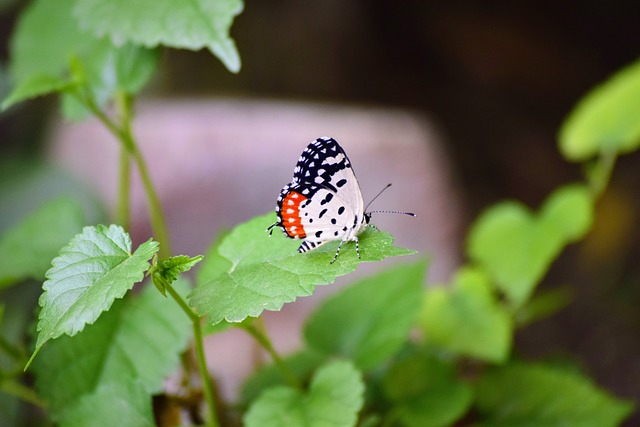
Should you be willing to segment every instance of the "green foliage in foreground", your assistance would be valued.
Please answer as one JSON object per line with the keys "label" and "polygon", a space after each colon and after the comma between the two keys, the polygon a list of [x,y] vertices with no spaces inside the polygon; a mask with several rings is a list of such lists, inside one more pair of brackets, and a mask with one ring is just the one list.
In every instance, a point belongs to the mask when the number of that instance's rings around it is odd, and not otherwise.
{"label": "green foliage in foreground", "polygon": [[[112,420],[112,425],[134,425],[138,417],[130,419],[113,409],[114,402],[128,402],[124,413],[145,414],[146,423],[153,425],[151,414],[151,395],[162,392],[164,378],[173,373],[178,366],[180,352],[186,348],[190,334],[190,323],[176,304],[166,304],[163,297],[152,287],[147,286],[144,291],[125,300],[118,300],[93,324],[88,326],[74,337],[65,336],[53,341],[44,347],[33,363],[39,392],[48,402],[53,418],[62,425],[97,425],[96,413],[108,415],[103,421]],[[189,284],[182,281],[179,286],[183,293]],[[107,396],[117,397],[115,401]]]}
{"label": "green foliage in foreground", "polygon": [[275,215],[271,213],[239,225],[224,238],[222,242],[210,251],[202,266],[206,273],[198,275],[198,286],[189,296],[190,303],[202,314],[206,315],[210,323],[216,324],[223,320],[239,323],[249,316],[257,317],[265,310],[280,310],[284,304],[293,301],[297,298],[311,295],[316,286],[332,283],[336,278],[354,271],[360,262],[378,261],[390,256],[409,255],[412,251],[392,246],[393,238],[387,233],[370,228],[361,235],[361,260],[347,244],[334,264],[329,264],[336,251],[337,242],[323,246],[319,249],[301,255],[297,253],[298,241],[287,239],[281,235],[269,236],[264,230],[274,221]]}

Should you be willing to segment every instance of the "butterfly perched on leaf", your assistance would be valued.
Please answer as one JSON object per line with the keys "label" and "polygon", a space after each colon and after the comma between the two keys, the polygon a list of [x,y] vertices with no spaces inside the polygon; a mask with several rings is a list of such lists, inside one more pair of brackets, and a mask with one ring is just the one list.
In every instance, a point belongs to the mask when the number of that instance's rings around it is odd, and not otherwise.
{"label": "butterfly perched on leaf", "polygon": [[[274,227],[279,226],[287,237],[295,239],[304,239],[297,252],[303,253],[317,248],[331,241],[341,240],[331,264],[335,262],[344,243],[354,240],[357,255],[360,259],[358,236],[369,223],[371,216],[366,210],[358,181],[352,168],[351,163],[344,150],[335,139],[328,137],[321,137],[310,143],[302,153],[295,168],[292,181],[284,186],[277,199],[276,212],[278,220],[267,229],[271,233]],[[413,213],[401,212],[413,216]]]}

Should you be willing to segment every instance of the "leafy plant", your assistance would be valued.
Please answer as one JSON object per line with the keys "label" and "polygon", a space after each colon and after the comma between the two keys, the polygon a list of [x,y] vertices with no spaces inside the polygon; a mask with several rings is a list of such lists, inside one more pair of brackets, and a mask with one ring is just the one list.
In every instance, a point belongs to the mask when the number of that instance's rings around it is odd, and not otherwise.
{"label": "leafy plant", "polygon": [[[193,49],[208,48],[232,73],[240,69],[239,55],[227,31],[242,7],[241,0],[191,1],[36,0],[24,11],[13,37],[11,71],[15,87],[2,103],[4,109],[31,98],[49,94],[61,94],[63,113],[72,119],[93,115],[120,141],[121,153],[118,207],[112,225],[89,225],[82,203],[70,196],[47,201],[0,236],[0,289],[29,289],[30,280],[43,282],[37,326],[30,353],[18,332],[8,330],[7,312],[23,331],[29,328],[24,304],[0,306],[0,394],[0,419],[18,425],[17,401],[44,408],[49,419],[62,426],[153,426],[163,410],[153,410],[152,396],[165,395],[193,415],[186,423],[217,426],[235,417],[222,417],[217,410],[233,413],[248,426],[445,426],[449,425],[518,426],[550,425],[613,426],[625,419],[636,406],[601,390],[581,371],[539,362],[516,360],[512,354],[514,334],[525,326],[562,308],[569,300],[563,291],[537,292],[537,287],[564,248],[586,236],[593,221],[595,203],[606,187],[618,155],[637,149],[640,140],[637,116],[640,105],[640,62],[632,65],[586,96],[566,121],[560,133],[560,150],[568,160],[585,163],[585,181],[558,188],[536,212],[517,202],[504,202],[488,209],[471,227],[466,249],[468,259],[446,286],[424,286],[427,263],[424,259],[395,266],[352,285],[327,300],[305,321],[303,349],[292,355],[280,355],[273,346],[260,317],[264,310],[274,311],[355,270],[358,264],[414,253],[394,246],[391,235],[371,228],[360,235],[361,259],[347,250],[331,265],[337,242],[302,255],[296,253],[297,243],[281,236],[269,238],[263,230],[275,220],[272,212],[234,227],[204,256],[173,255],[162,210],[132,129],[132,106],[136,95],[153,76],[162,47]],[[237,405],[218,400],[204,357],[203,336],[231,327],[244,329],[270,354],[273,364],[260,367],[247,378]],[[128,232],[131,163],[136,166],[143,180],[154,237],[134,248]],[[166,377],[180,372],[184,396],[170,396],[163,385]],[[197,266],[196,287],[181,274]],[[155,285],[135,290],[146,274]],[[32,389],[24,375],[36,378]]]}

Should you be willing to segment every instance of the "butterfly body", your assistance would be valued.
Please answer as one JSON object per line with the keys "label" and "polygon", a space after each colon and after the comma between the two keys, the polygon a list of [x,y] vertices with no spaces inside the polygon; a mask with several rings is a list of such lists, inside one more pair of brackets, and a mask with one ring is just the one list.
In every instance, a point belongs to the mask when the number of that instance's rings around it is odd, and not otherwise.
{"label": "butterfly body", "polygon": [[292,182],[284,186],[277,200],[276,213],[279,220],[268,228],[280,226],[286,236],[295,239],[304,239],[297,252],[307,252],[334,240],[341,241],[332,263],[337,259],[340,249],[345,242],[355,241],[357,254],[359,258],[358,235],[368,224],[370,216],[366,213],[361,191],[350,161],[342,148],[333,138],[321,137],[310,143],[301,155],[295,168]]}

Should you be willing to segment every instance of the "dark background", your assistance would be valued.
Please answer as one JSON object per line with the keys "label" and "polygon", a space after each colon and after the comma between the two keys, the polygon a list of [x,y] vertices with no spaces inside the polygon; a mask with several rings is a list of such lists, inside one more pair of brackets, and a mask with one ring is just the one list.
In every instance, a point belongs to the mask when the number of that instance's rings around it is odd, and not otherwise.
{"label": "dark background", "polygon": [[[209,52],[166,51],[160,76],[149,89],[159,96],[237,96],[402,107],[422,112],[436,122],[446,136],[448,153],[452,159],[469,222],[488,204],[507,198],[519,199],[535,208],[556,186],[582,178],[580,167],[566,162],[556,149],[556,136],[562,122],[581,95],[625,65],[637,59],[640,36],[640,4],[635,1],[456,1],[319,0],[248,1],[231,30],[244,64],[239,75],[230,74]],[[543,287],[570,284],[575,300],[566,310],[517,334],[516,352],[531,358],[567,357],[580,365],[599,384],[619,396],[640,400],[640,313],[640,281],[638,225],[640,176],[640,155],[633,154],[620,159],[609,190],[599,204],[597,224],[587,241],[570,248],[553,268]],[[19,112],[0,117],[1,156],[30,155],[39,148],[41,123],[55,105],[49,99],[28,104]],[[23,1],[5,2],[0,19],[3,63],[7,58],[7,40]],[[640,419],[637,415],[626,425],[638,425]]]}

